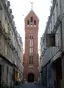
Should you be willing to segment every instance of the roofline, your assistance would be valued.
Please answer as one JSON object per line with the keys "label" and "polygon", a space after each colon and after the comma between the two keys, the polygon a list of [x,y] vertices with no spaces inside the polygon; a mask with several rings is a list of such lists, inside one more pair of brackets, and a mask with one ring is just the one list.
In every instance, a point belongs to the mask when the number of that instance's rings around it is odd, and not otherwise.
{"label": "roofline", "polygon": [[39,22],[39,18],[38,17],[32,9],[27,15],[24,20],[25,20],[32,10],[33,14],[34,13],[38,20]]}

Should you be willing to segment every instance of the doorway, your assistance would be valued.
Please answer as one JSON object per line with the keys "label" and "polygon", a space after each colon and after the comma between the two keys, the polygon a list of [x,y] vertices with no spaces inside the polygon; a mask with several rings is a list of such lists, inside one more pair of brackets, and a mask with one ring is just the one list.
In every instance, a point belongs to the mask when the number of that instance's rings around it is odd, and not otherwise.
{"label": "doorway", "polygon": [[28,74],[28,82],[34,82],[34,75],[35,74],[32,73]]}
{"label": "doorway", "polygon": [[61,84],[62,74],[62,69],[61,58],[58,58],[53,64],[54,77],[54,88],[61,88]]}

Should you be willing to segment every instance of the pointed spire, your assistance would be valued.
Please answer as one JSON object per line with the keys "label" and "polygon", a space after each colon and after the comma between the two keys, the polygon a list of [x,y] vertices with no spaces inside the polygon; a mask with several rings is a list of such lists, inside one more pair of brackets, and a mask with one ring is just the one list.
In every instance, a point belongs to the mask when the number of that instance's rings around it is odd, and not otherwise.
{"label": "pointed spire", "polygon": [[30,1],[31,5],[31,10],[33,10],[33,6],[34,2]]}

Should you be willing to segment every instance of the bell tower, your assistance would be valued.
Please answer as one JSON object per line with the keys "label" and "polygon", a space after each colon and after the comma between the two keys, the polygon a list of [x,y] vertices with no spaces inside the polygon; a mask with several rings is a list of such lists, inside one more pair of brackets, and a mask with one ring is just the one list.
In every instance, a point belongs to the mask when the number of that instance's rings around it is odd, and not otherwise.
{"label": "bell tower", "polygon": [[38,76],[39,72],[38,65],[39,67],[39,62],[38,58],[39,60],[38,53],[38,30],[39,20],[37,16],[36,15],[32,9],[28,14],[25,19],[25,51],[23,61],[24,59],[24,80],[27,80],[25,81],[31,82],[38,81]]}

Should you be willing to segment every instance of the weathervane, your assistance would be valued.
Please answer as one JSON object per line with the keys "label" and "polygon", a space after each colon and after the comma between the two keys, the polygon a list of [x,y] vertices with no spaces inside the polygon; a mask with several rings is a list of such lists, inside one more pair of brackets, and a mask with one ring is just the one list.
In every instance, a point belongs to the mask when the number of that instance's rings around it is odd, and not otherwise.
{"label": "weathervane", "polygon": [[34,2],[30,1],[31,5],[31,9],[33,10],[33,6]]}

